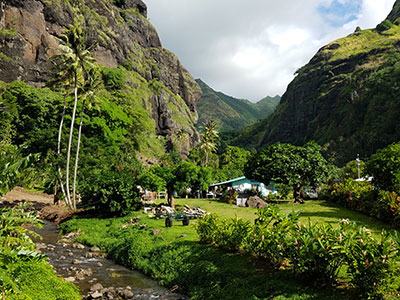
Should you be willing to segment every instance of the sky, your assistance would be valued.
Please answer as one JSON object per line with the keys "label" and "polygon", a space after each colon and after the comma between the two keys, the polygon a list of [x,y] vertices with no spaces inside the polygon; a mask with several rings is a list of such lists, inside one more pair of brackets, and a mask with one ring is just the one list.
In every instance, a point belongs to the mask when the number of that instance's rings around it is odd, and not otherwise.
{"label": "sky", "polygon": [[248,99],[255,102],[267,96],[282,95],[293,78],[295,71],[307,63],[320,48],[328,43],[353,32],[358,25],[363,29],[372,28],[385,19],[391,10],[395,0],[304,0],[300,1],[288,0],[142,0],[148,5],[148,18],[155,27],[164,47],[175,53],[194,78],[200,78],[214,89],[234,97]]}

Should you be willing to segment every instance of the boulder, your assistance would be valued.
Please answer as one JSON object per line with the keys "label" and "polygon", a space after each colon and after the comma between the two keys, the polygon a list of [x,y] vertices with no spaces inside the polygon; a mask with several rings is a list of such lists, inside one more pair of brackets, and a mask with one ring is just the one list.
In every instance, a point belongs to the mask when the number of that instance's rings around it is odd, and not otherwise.
{"label": "boulder", "polygon": [[260,197],[256,196],[252,196],[250,197],[249,197],[246,203],[246,206],[254,208],[263,208],[268,206],[268,204],[263,200]]}

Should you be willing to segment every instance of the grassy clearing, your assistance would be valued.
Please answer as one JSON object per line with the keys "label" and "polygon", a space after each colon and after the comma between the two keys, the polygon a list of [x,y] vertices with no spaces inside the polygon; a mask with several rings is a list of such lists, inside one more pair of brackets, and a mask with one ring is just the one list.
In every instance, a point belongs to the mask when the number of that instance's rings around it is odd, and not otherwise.
{"label": "grassy clearing", "polygon": [[[348,219],[356,223],[361,226],[364,226],[371,230],[374,234],[380,233],[382,229],[391,230],[391,226],[378,220],[339,206],[333,203],[322,200],[314,200],[310,201],[306,201],[305,204],[279,204],[278,206],[281,210],[282,213],[290,213],[292,210],[301,212],[300,222],[307,225],[309,218],[312,223],[329,223],[333,225],[337,224],[343,219]],[[215,199],[176,199],[176,203],[179,207],[186,204],[190,206],[198,206],[223,218],[231,218],[238,217],[253,222],[256,216],[256,209],[239,207],[229,204],[223,203]]]}
{"label": "grassy clearing", "polygon": [[[352,290],[345,286],[334,289],[326,289],[313,287],[311,281],[305,285],[293,279],[292,275],[283,270],[278,272],[269,270],[267,262],[253,260],[244,255],[229,253],[220,250],[213,246],[201,244],[194,227],[195,221],[191,221],[190,226],[183,226],[181,222],[175,222],[173,227],[165,228],[163,219],[152,219],[140,212],[135,212],[125,217],[104,219],[88,218],[74,219],[62,224],[62,232],[68,232],[81,230],[83,234],[77,240],[90,246],[97,245],[117,262],[133,269],[137,269],[159,281],[164,286],[178,285],[181,292],[187,293],[193,299],[281,299],[354,299]],[[310,201],[303,205],[294,205],[286,204],[280,206],[284,211],[299,210],[303,212],[302,222],[307,223],[309,217],[312,221],[327,222],[334,222],[343,218],[348,218],[377,231],[386,226],[359,214],[331,205],[324,201]],[[240,208],[233,205],[222,203],[212,199],[176,199],[178,207],[187,204],[191,206],[199,206],[222,217],[230,218],[237,216],[250,221],[254,220],[256,210],[249,208]],[[141,216],[137,225],[125,226],[136,216]],[[161,229],[161,234],[153,235],[153,229]]]}

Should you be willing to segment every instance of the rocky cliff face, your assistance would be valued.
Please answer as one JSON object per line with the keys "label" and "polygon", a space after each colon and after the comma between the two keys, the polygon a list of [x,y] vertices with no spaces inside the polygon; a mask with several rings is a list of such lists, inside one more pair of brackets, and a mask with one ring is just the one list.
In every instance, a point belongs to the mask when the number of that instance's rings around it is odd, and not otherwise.
{"label": "rocky cliff face", "polygon": [[[307,65],[298,70],[296,78],[290,83],[275,113],[269,118],[247,130],[235,141],[239,145],[250,145],[254,147],[258,147],[277,142],[288,142],[296,144],[302,144],[310,140],[314,140],[323,145],[331,157],[341,164],[355,158],[358,153],[365,158],[378,149],[400,139],[400,128],[397,123],[400,118],[400,86],[397,78],[400,73],[400,27],[394,24],[389,28],[380,31],[376,29],[357,31],[347,37],[335,41],[320,49]],[[389,18],[394,18],[400,7],[400,1],[397,1]]]}
{"label": "rocky cliff face", "polygon": [[[140,80],[150,84],[156,82],[160,83],[158,92],[151,95],[145,93],[142,100],[145,108],[149,110],[155,122],[158,134],[166,136],[169,142],[173,142],[175,134],[184,131],[189,137],[180,147],[181,155],[186,155],[190,147],[198,141],[198,134],[195,128],[197,120],[196,103],[201,94],[199,87],[188,72],[181,64],[175,55],[162,47],[157,32],[147,19],[147,6],[140,0],[117,1],[122,4],[118,7],[108,0],[90,1],[81,1],[79,7],[80,13],[84,15],[89,29],[88,43],[97,45],[94,54],[97,61],[103,66],[113,68],[123,65],[131,71],[135,72]],[[70,0],[56,0],[52,1],[38,0],[3,0],[0,4],[0,80],[7,82],[18,80],[25,81],[31,85],[38,87],[42,86],[50,77],[54,70],[49,58],[54,54],[58,45],[58,38],[73,21],[74,14]]]}

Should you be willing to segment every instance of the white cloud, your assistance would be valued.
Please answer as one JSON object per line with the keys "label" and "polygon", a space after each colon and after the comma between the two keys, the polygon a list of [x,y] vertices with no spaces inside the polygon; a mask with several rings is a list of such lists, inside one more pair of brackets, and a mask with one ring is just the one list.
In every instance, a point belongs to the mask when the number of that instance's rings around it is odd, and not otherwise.
{"label": "white cloud", "polygon": [[[334,0],[305,0],[301,1],[285,0],[278,1],[266,0],[144,0],[148,6],[150,20],[155,26],[165,47],[173,51],[195,78],[199,77],[215,89],[239,98],[258,100],[268,95],[283,94],[293,77],[295,70],[308,62],[318,49],[328,42],[351,33],[357,25],[365,28],[374,27],[388,15],[395,0],[362,0],[361,8],[357,15],[357,19],[339,27],[334,27],[317,10],[322,5],[329,7]],[[342,4],[351,0],[337,0]],[[339,15],[337,20],[346,20]]]}

